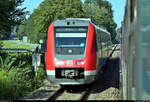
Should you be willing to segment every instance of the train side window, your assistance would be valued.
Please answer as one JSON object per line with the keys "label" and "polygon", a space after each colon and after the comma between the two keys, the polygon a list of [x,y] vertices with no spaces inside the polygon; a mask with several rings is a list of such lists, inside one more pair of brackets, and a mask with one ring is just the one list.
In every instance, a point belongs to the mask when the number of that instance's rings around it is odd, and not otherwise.
{"label": "train side window", "polygon": [[98,31],[96,31],[96,36],[95,34],[96,38],[95,36],[96,42],[96,51],[99,50],[99,49],[101,45],[100,41],[101,43],[100,38],[100,33],[99,35]]}
{"label": "train side window", "polygon": [[[97,44],[97,41],[95,40],[95,50],[96,52],[98,51],[98,44]],[[96,39],[96,38],[95,38]]]}
{"label": "train side window", "polygon": [[103,50],[102,52],[103,48],[102,41],[102,37],[100,35],[100,56],[103,57]]}
{"label": "train side window", "polygon": [[135,5],[136,1],[137,0],[130,0],[130,20],[132,23],[135,18],[136,16],[136,3]]}

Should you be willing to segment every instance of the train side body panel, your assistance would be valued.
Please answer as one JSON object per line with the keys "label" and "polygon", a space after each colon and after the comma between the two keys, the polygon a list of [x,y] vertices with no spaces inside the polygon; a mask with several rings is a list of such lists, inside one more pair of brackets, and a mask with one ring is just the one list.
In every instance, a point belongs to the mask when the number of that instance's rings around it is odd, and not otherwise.
{"label": "train side body panel", "polygon": [[150,4],[149,0],[127,0],[126,3],[125,13],[124,18],[123,27],[121,53],[121,66],[120,70],[123,72],[120,75],[120,79],[121,85],[120,83],[120,88],[122,91],[122,99],[127,100],[150,100],[150,75],[149,64],[150,40],[149,41],[150,33],[150,16],[149,12]]}

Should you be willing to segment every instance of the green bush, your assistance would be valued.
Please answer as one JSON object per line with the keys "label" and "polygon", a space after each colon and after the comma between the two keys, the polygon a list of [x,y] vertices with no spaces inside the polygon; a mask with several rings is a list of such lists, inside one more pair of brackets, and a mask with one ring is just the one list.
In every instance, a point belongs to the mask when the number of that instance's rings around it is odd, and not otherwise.
{"label": "green bush", "polygon": [[35,76],[34,69],[34,67],[32,65],[32,53],[22,54],[14,53],[16,54],[10,54],[6,53],[4,54],[0,54],[4,56],[0,56],[0,99],[15,99],[20,98],[24,96],[35,89],[36,89],[42,85],[42,82],[45,77],[46,79],[46,75],[45,72],[43,68],[44,65],[42,63],[41,66],[39,68],[37,76]]}
{"label": "green bush", "polygon": [[0,75],[0,99],[11,99],[18,98],[16,97],[20,95],[23,93],[20,94],[20,93],[17,92],[21,91],[18,89],[20,89],[17,85],[17,81],[15,77],[15,73],[13,72],[9,72],[6,70],[2,70],[1,68]]}
{"label": "green bush", "polygon": [[4,69],[11,70],[9,69],[16,67],[14,66],[13,65],[16,60],[16,58],[11,56],[8,56],[4,61],[0,55],[0,64],[1,68],[6,68]]}
{"label": "green bush", "polygon": [[121,40],[121,33],[118,33],[116,36],[116,39],[119,43]]}
{"label": "green bush", "polygon": [[45,79],[46,78],[46,74],[44,69],[44,65],[42,63],[37,72],[37,74],[36,78],[39,80]]}

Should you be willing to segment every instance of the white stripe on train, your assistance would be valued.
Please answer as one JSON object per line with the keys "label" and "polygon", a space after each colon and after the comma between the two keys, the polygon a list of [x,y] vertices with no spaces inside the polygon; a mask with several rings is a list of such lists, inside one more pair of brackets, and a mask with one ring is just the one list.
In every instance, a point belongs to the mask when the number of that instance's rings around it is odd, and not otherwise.
{"label": "white stripe on train", "polygon": [[[90,75],[96,75],[96,70],[91,70],[93,71],[84,71],[84,75],[87,75],[85,76]],[[55,71],[53,70],[46,70],[47,75],[55,75]]]}

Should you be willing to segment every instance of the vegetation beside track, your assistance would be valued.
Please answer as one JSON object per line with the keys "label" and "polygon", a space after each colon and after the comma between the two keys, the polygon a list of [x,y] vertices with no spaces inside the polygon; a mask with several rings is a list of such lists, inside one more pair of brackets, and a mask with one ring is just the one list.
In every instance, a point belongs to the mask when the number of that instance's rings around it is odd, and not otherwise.
{"label": "vegetation beside track", "polygon": [[41,64],[40,68],[39,68],[37,76],[35,76],[34,69],[34,68],[32,65],[32,53],[12,53],[14,54],[8,53],[4,53],[0,52],[0,101],[1,99],[6,100],[11,100],[23,97],[24,96],[36,89],[42,86],[42,82],[45,77],[46,79],[46,75],[44,69],[44,64]]}

